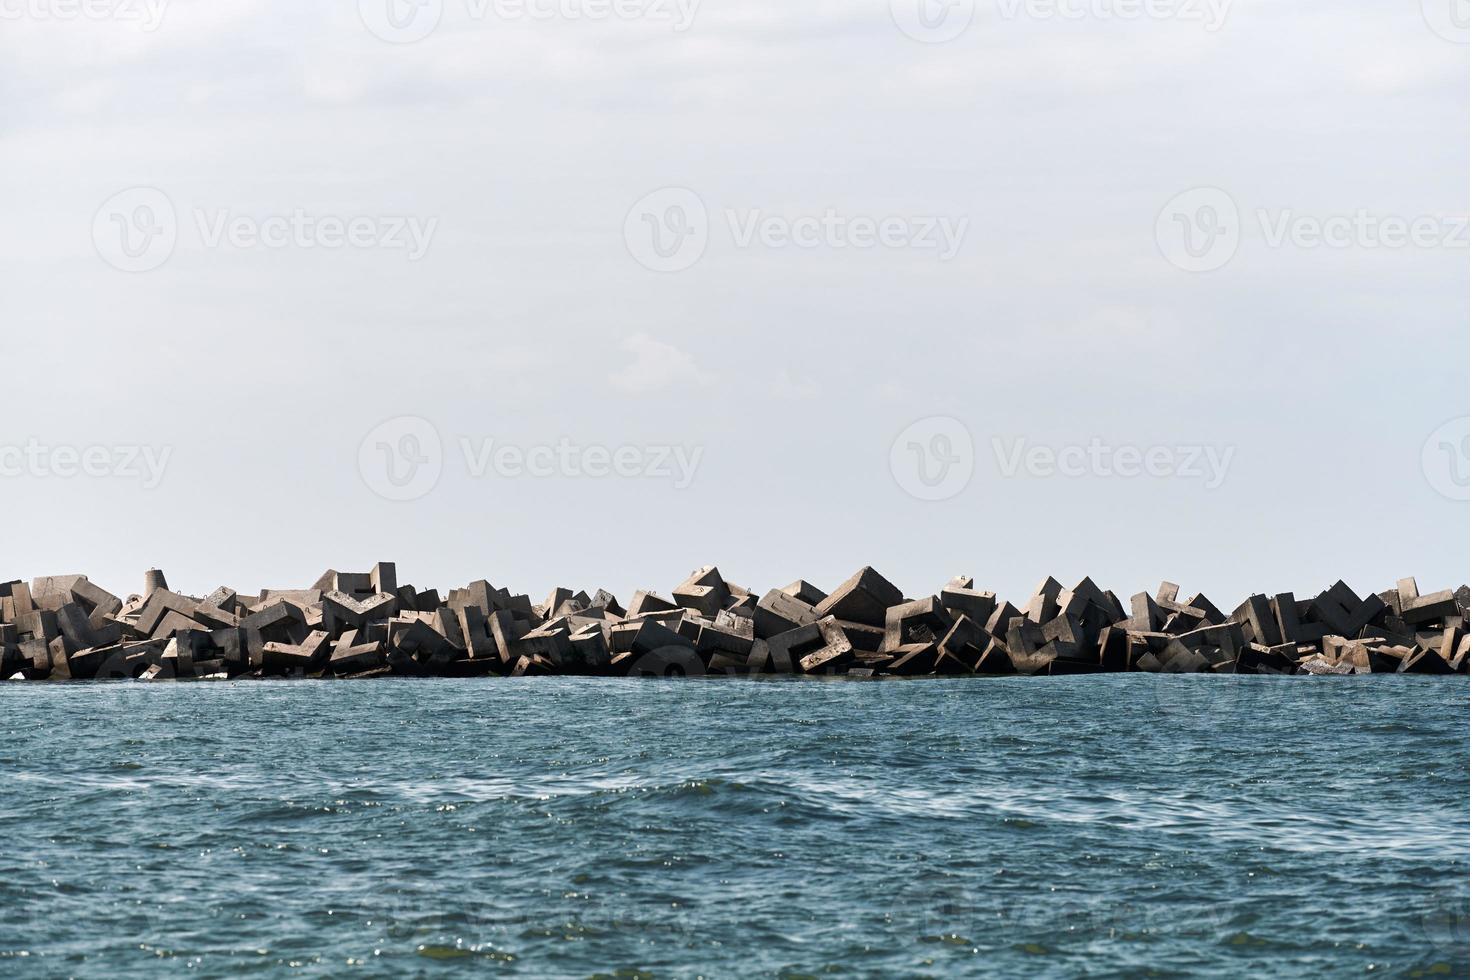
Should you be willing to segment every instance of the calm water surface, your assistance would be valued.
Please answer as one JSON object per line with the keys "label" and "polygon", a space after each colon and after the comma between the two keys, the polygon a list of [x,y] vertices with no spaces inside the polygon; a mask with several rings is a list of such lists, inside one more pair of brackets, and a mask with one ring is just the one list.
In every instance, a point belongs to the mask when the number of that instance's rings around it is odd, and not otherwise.
{"label": "calm water surface", "polygon": [[60,976],[493,974],[564,977],[1073,975],[1463,975],[1470,972],[1470,685],[1456,679],[1127,677],[889,682],[528,680],[118,685],[3,685],[0,706],[0,975]]}

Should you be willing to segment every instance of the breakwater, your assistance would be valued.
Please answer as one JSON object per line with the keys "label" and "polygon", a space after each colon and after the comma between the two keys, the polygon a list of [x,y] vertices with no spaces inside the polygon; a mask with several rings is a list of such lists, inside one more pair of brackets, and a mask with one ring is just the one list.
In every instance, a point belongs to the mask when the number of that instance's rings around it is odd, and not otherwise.
{"label": "breakwater", "polygon": [[958,576],[934,594],[912,599],[869,566],[828,592],[803,580],[761,594],[727,581],[715,566],[701,568],[665,596],[640,590],[624,606],[612,593],[556,589],[540,603],[481,580],[443,594],[399,583],[394,563],[380,563],[368,572],[328,571],[309,587],[243,595],[225,586],[201,598],[171,591],[161,570],[147,572],[142,593],[120,598],[79,574],[0,584],[0,676],[13,680],[458,677],[553,675],[676,676],[844,675],[849,677],[1078,674],[1111,672],[1289,674],[1470,674],[1469,587],[1422,594],[1412,577],[1385,591],[1361,595],[1341,580],[1314,597],[1255,594],[1226,612],[1201,593],[1184,597],[1172,582],[1124,601],[1086,578],[1069,588],[1048,577],[1020,607]]}

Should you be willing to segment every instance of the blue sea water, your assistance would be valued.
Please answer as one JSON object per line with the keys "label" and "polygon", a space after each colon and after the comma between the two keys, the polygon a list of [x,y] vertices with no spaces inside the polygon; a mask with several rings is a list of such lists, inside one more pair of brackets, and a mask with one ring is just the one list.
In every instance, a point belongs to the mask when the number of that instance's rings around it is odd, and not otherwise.
{"label": "blue sea water", "polygon": [[1123,675],[1066,678],[889,681],[659,681],[567,679],[0,686],[0,976],[487,975],[569,977],[1209,976],[1450,975],[1470,972],[1470,687],[1455,678],[1274,678]]}

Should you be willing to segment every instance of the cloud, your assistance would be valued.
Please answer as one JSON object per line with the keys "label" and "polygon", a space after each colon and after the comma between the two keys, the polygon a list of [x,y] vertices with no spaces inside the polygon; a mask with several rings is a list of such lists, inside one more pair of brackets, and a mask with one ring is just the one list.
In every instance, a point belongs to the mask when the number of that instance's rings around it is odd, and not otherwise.
{"label": "cloud", "polygon": [[609,378],[615,388],[631,394],[645,394],[681,387],[710,384],[713,380],[712,376],[699,368],[690,354],[640,332],[625,339],[620,346],[634,356],[632,362]]}

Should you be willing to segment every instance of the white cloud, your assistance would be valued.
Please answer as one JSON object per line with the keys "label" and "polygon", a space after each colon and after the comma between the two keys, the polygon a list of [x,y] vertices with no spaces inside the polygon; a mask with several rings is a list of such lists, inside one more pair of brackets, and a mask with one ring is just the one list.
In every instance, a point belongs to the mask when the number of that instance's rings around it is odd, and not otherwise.
{"label": "white cloud", "polygon": [[622,391],[634,394],[646,394],[676,388],[710,384],[713,380],[712,376],[699,368],[692,356],[670,344],[660,341],[640,332],[624,340],[621,347],[633,355],[632,362],[609,377],[612,386]]}

